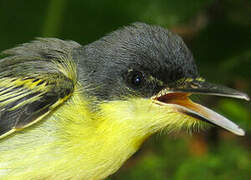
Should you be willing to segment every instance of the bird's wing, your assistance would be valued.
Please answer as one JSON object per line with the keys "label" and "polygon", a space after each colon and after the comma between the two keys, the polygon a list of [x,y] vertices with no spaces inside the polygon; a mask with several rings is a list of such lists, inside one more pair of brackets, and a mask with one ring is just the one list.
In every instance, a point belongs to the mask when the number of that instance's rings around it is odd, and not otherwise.
{"label": "bird's wing", "polygon": [[77,76],[75,64],[71,57],[71,49],[81,46],[73,41],[65,41],[53,38],[45,39],[40,38],[33,42],[24,44],[20,46],[3,52],[7,57],[0,59],[0,138],[4,137],[16,131],[17,130],[25,128],[37,122],[42,119],[58,106],[68,99],[74,91],[74,87],[77,81]]}

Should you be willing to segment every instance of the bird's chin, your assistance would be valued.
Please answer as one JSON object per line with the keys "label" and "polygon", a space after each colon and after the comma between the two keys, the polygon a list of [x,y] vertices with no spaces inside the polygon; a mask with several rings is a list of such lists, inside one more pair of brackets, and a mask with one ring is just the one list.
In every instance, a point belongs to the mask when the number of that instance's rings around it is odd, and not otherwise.
{"label": "bird's chin", "polygon": [[[245,94],[229,88],[225,88],[225,86],[222,90],[222,85],[220,91],[216,89],[213,89],[216,91],[209,90],[211,91],[206,92],[205,89],[200,90],[199,88],[193,89],[195,90],[189,89],[178,89],[176,90],[164,89],[161,91],[156,95],[151,98],[152,102],[160,106],[172,106],[174,110],[178,112],[193,118],[197,120],[199,120],[218,126],[235,134],[241,136],[245,135],[245,133],[243,129],[242,129],[237,125],[221,115],[210,109],[206,107],[196,103],[192,101],[189,97],[192,94],[202,94],[215,95],[226,96],[244,99],[249,100],[248,96]],[[230,90],[232,92],[232,96],[230,92]],[[229,93],[226,92],[228,91]]]}

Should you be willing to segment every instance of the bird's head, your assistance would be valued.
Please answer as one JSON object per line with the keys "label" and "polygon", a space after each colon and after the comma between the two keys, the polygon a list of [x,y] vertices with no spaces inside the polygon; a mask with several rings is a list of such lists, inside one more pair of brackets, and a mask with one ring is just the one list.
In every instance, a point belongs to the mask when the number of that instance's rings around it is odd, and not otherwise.
{"label": "bird's head", "polygon": [[78,49],[74,52],[74,56],[79,60],[79,77],[86,90],[87,95],[89,99],[95,98],[94,104],[102,116],[115,121],[120,124],[125,124],[126,128],[144,133],[153,133],[163,128],[174,130],[184,127],[190,127],[203,121],[219,126],[238,135],[244,135],[244,131],[235,124],[222,116],[211,110],[190,100],[189,97],[192,94],[199,94],[225,96],[249,100],[247,95],[238,91],[222,86],[212,84],[205,81],[199,74],[195,63],[192,54],[179,36],[163,28],[156,26],[152,26],[141,23],[136,23],[130,26],[125,27],[110,34],[93,43]]}

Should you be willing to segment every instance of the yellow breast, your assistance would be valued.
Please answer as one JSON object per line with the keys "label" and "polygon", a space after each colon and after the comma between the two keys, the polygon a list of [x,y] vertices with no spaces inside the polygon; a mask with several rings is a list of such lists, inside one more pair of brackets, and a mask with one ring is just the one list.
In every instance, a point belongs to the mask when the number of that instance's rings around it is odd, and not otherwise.
{"label": "yellow breast", "polygon": [[101,179],[106,177],[114,172],[136,151],[143,140],[143,137],[132,137],[136,135],[111,119],[108,115],[105,117],[88,109],[87,103],[82,96],[80,92],[76,91],[69,101],[61,106],[40,122],[22,131],[17,132],[9,137],[0,140],[0,179],[39,179],[43,178],[56,180],[57,179]]}

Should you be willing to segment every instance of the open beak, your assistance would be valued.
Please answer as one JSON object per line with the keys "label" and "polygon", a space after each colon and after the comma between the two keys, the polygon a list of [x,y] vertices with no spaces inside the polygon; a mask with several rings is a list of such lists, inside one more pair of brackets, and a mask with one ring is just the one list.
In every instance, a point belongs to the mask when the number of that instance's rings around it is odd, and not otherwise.
{"label": "open beak", "polygon": [[198,94],[213,95],[229,97],[243,99],[249,101],[249,98],[247,94],[240,92],[236,90],[219,85],[214,84],[206,82],[200,78],[195,79],[188,79],[182,82],[178,87],[172,88],[167,88],[160,91],[157,95],[152,97],[153,102],[160,105],[172,104],[175,105],[175,109],[179,112],[200,120],[205,121],[225,129],[237,135],[243,136],[245,134],[244,130],[237,125],[221,115],[201,105],[196,103],[189,99],[190,94]]}

